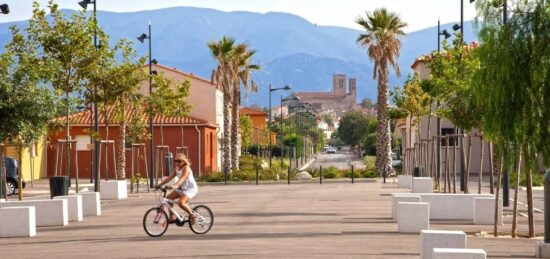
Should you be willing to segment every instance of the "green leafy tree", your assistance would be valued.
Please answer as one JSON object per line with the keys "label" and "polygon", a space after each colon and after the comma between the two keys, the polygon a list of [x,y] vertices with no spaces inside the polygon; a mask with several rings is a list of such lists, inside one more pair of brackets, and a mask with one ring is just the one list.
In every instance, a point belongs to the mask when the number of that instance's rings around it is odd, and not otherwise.
{"label": "green leafy tree", "polygon": [[252,120],[247,116],[242,116],[240,118],[239,125],[241,136],[242,146],[246,151],[252,142],[252,129],[253,131]]}
{"label": "green leafy tree", "polygon": [[[30,43],[16,27],[11,27],[13,37],[11,42],[7,45],[4,53],[0,54],[0,96],[0,139],[0,143],[19,143],[28,147],[31,143],[40,141],[47,131],[49,121],[54,118],[57,112],[58,104],[58,100],[48,87],[45,81],[41,80],[37,49]],[[5,188],[1,188],[6,186],[6,175],[3,174],[5,166],[3,148],[0,147],[0,197],[5,197],[6,193]]]}
{"label": "green leafy tree", "polygon": [[361,107],[365,109],[369,109],[376,108],[376,105],[370,98],[366,97],[362,100],[361,105]]}
{"label": "green leafy tree", "polygon": [[377,132],[377,146],[376,167],[379,174],[383,174],[390,175],[393,170],[391,164],[391,136],[389,122],[386,114],[388,105],[388,65],[393,67],[398,75],[400,74],[399,68],[397,62],[397,58],[400,52],[401,44],[399,37],[405,34],[402,29],[408,25],[403,22],[397,14],[389,11],[383,7],[372,12],[367,12],[365,18],[360,16],[356,19],[356,23],[363,27],[366,33],[360,35],[357,40],[360,45],[368,49],[369,58],[374,61],[373,78],[378,78],[377,115],[379,122]]}
{"label": "green leafy tree", "polygon": [[363,113],[359,111],[351,111],[346,113],[345,113],[340,122],[339,127],[337,131],[338,138],[348,145],[352,147],[360,149],[360,144],[362,144],[368,133],[368,124],[369,124],[367,116]]}
{"label": "green leafy tree", "polygon": [[[500,154],[504,154],[504,168],[509,171],[516,171],[519,178],[520,171],[514,168],[514,164],[519,164],[523,156],[527,178],[527,195],[529,222],[529,236],[534,237],[534,229],[531,172],[536,169],[537,157],[541,153],[546,167],[550,166],[550,98],[550,76],[548,62],[550,58],[550,50],[547,45],[550,40],[550,11],[547,0],[533,0],[531,1],[519,1],[514,6],[507,23],[503,25],[500,19],[502,10],[498,8],[491,8],[491,1],[483,1],[478,4],[478,10],[481,30],[479,34],[481,43],[476,53],[483,69],[477,71],[474,90],[477,102],[483,111],[482,115],[483,127],[486,136],[496,143]],[[514,213],[512,236],[516,236],[516,213]],[[517,197],[514,202],[514,208],[517,209]]]}

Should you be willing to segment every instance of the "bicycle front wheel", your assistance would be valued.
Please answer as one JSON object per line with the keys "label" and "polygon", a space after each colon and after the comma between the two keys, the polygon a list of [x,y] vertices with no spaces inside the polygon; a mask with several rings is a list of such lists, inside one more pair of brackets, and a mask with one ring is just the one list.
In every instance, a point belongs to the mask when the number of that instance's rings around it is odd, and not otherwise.
{"label": "bicycle front wheel", "polygon": [[145,231],[149,236],[154,237],[159,237],[163,235],[167,230],[169,223],[167,212],[159,207],[153,207],[146,212],[143,219],[143,226]]}
{"label": "bicycle front wheel", "polygon": [[208,232],[212,227],[214,222],[214,216],[211,210],[207,206],[203,205],[198,205],[193,208],[194,213],[198,216],[195,223],[191,225],[191,221],[189,225],[192,231],[197,234],[204,234]]}

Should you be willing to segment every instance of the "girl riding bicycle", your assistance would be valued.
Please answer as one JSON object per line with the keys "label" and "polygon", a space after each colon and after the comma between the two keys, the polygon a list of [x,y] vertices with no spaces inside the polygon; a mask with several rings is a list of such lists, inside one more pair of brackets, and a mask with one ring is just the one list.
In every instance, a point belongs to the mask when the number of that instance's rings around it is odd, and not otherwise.
{"label": "girl riding bicycle", "polygon": [[[175,179],[175,183],[171,186],[167,188],[174,190],[168,194],[166,198],[172,200],[176,201],[180,208],[181,208],[189,215],[191,224],[194,224],[197,216],[193,213],[191,208],[187,204],[198,192],[198,187],[194,178],[187,156],[182,153],[178,153],[175,157],[175,164],[176,166],[173,174],[168,177],[155,187],[155,189],[159,189],[159,188],[173,179]],[[175,216],[170,213],[170,223],[175,223],[176,220]]]}

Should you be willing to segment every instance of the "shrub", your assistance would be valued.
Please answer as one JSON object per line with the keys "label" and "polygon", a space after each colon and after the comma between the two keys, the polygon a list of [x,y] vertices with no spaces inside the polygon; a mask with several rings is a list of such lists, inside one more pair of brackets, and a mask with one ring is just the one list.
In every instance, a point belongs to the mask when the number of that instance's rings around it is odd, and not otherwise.
{"label": "shrub", "polygon": [[336,167],[335,167],[332,166],[325,169],[323,169],[323,178],[327,178],[330,179],[339,177],[339,175],[338,171]]}
{"label": "shrub", "polygon": [[[544,183],[543,174],[540,173],[536,171],[532,173],[532,185],[535,186],[543,186]],[[516,178],[517,178],[517,174],[514,170],[514,172],[510,172],[509,177],[511,186],[515,186]],[[526,186],[526,178],[527,174],[523,170],[520,174],[520,186]]]}
{"label": "shrub", "polygon": [[366,169],[363,173],[363,177],[366,178],[376,178],[378,177],[378,173],[374,170],[370,170]]}
{"label": "shrub", "polygon": [[[342,173],[343,176],[349,178],[353,177],[352,176],[351,169],[347,170],[344,170]],[[353,173],[353,176],[354,178],[358,178],[362,177],[360,171],[360,170],[355,169]]]}

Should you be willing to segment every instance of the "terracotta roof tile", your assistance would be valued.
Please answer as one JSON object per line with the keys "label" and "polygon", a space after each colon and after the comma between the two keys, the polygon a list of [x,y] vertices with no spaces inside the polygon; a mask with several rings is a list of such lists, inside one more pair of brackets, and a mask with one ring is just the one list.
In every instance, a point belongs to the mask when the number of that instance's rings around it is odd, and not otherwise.
{"label": "terracotta roof tile", "polygon": [[[177,117],[169,117],[165,116],[155,115],[153,119],[153,124],[161,124],[161,122],[165,125],[179,125],[182,123],[185,125],[194,125],[198,124],[203,125],[209,125],[214,126],[204,120],[189,116]],[[91,125],[93,117],[90,109],[83,111],[74,113],[69,115],[69,119],[72,125]],[[138,114],[141,116],[145,116],[145,108],[146,107],[142,106],[137,109],[133,109],[130,107],[126,108],[126,117],[128,122],[132,118]],[[99,114],[99,125],[105,125],[105,117],[101,111]],[[60,123],[65,123],[66,119],[66,116],[56,118],[55,120]],[[113,111],[113,106],[109,106],[107,113],[110,118]],[[114,119],[110,119],[108,123],[115,124]]]}
{"label": "terracotta roof tile", "polygon": [[247,115],[266,115],[268,114],[260,110],[254,108],[248,107],[242,107],[239,112],[240,114]]}

